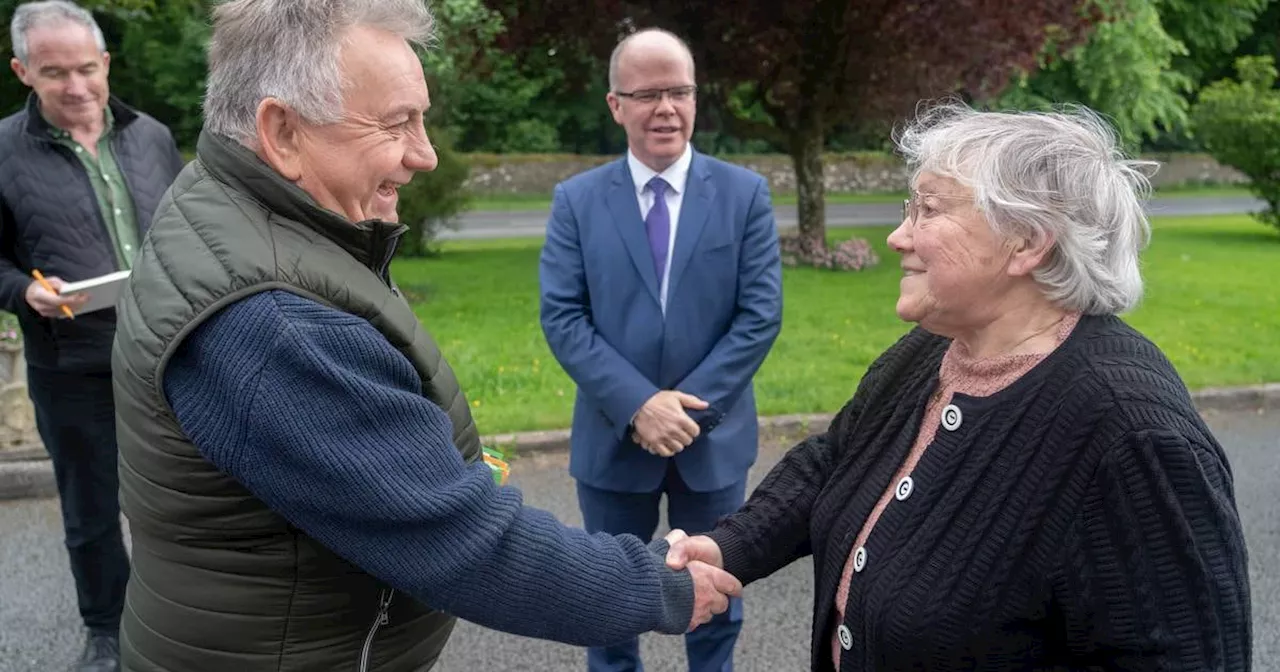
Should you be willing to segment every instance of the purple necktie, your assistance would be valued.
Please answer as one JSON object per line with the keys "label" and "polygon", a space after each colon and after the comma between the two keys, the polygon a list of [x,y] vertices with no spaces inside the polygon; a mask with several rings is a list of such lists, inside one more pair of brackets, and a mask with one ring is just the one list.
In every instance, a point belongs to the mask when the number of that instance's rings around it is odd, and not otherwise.
{"label": "purple necktie", "polygon": [[658,284],[661,288],[667,258],[670,230],[670,217],[668,208],[665,198],[665,192],[669,186],[661,177],[654,177],[648,182],[647,186],[654,195],[654,202],[645,221],[649,244],[652,254]]}

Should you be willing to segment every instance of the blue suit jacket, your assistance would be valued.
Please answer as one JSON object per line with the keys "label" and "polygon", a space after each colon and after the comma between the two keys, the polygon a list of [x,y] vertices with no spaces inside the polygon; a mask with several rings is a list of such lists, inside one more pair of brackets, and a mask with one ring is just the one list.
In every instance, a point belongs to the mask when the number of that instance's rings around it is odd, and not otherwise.
{"label": "blue suit jacket", "polygon": [[576,479],[596,488],[626,492],[650,492],[660,487],[668,460],[650,454],[631,441],[630,420],[648,398],[661,389],[676,389],[710,402],[707,411],[688,411],[703,429],[700,438],[673,458],[684,480],[696,492],[725,488],[744,478],[757,456],[758,423],[751,379],[765,359],[780,330],[782,313],[781,270],[777,231],[766,181],[758,174],[695,152],[691,163],[672,255],[665,320],[659,300],[660,279],[655,272],[631,174],[625,158],[575,176],[556,187],[540,262],[541,322],[550,350],[578,386],[572,427],[570,472]]}

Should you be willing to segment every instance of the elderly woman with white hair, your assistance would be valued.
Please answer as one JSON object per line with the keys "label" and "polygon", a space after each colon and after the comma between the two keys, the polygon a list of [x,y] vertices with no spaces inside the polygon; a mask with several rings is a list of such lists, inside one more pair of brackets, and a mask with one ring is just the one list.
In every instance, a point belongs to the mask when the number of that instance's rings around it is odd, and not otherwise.
{"label": "elderly woman with white hair", "polygon": [[695,558],[722,566],[746,585],[812,553],[815,569],[812,670],[1247,670],[1250,666],[1250,609],[1246,553],[1227,456],[1198,415],[1178,373],[1155,345],[1116,316],[1136,306],[1143,292],[1137,257],[1150,232],[1140,200],[1148,185],[1136,162],[1124,159],[1108,126],[1086,110],[1057,113],[986,113],[953,103],[933,108],[899,135],[898,144],[914,173],[903,221],[887,241],[903,258],[898,316],[918,325],[877,360],[826,432],[800,443],[783,458],[740,510],[707,535],[679,540],[667,557],[673,567]]}

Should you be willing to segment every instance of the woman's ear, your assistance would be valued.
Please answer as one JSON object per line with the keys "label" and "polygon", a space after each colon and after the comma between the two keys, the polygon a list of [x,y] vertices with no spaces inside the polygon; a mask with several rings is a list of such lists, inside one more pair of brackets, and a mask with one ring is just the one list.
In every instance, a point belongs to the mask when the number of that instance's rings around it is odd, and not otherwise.
{"label": "woman's ear", "polygon": [[302,175],[302,155],[300,143],[300,118],[293,110],[277,99],[269,97],[260,101],[256,114],[258,156],[291,183],[300,180]]}
{"label": "woman's ear", "polygon": [[1048,233],[1041,236],[1026,237],[1021,236],[1016,239],[1008,266],[1008,274],[1012,276],[1029,276],[1042,265],[1052,251],[1055,241],[1054,237]]}

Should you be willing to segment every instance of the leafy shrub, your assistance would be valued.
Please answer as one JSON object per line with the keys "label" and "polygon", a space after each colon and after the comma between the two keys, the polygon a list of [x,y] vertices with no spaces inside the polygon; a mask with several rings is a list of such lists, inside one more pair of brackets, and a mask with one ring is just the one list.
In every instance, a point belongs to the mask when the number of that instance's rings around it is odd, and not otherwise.
{"label": "leafy shrub", "polygon": [[499,152],[555,152],[561,144],[557,129],[552,125],[542,120],[536,119],[521,119],[509,127],[505,139],[499,147]]}
{"label": "leafy shrub", "polygon": [[1272,56],[1250,56],[1237,59],[1236,66],[1239,81],[1220,80],[1203,89],[1192,113],[1197,133],[1207,150],[1221,163],[1234,167],[1249,178],[1251,191],[1267,203],[1267,209],[1254,215],[1260,221],[1280,229],[1280,92],[1274,88],[1277,78],[1277,72]]}
{"label": "leafy shrub", "polygon": [[432,245],[443,228],[457,229],[457,216],[466,209],[470,202],[470,193],[462,186],[469,176],[470,168],[464,157],[454,151],[448,138],[441,131],[429,129],[428,133],[436,149],[439,164],[434,171],[418,174],[399,190],[399,218],[409,228],[397,252],[404,256],[426,256],[432,253]]}
{"label": "leafy shrub", "polygon": [[802,265],[834,270],[857,271],[879,265],[879,257],[864,238],[851,238],[833,247],[822,247],[814,239],[794,234],[787,234],[780,237],[780,247],[782,263],[787,266],[795,266]]}

